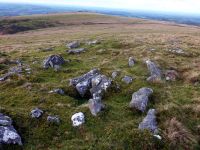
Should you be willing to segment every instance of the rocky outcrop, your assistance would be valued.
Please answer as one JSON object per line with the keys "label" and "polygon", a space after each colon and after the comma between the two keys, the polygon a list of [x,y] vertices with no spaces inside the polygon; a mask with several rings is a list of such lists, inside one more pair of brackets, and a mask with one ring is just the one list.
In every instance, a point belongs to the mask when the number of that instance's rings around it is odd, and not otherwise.
{"label": "rocky outcrop", "polygon": [[56,69],[57,67],[62,65],[66,62],[61,56],[57,55],[52,55],[48,57],[44,60],[43,65],[43,67],[46,69],[51,68],[49,67]]}
{"label": "rocky outcrop", "polygon": [[149,60],[147,60],[146,63],[148,69],[150,73],[150,77],[147,78],[147,81],[152,82],[154,82],[161,81],[162,77],[162,75],[161,71],[154,62],[153,62]]}
{"label": "rocky outcrop", "polygon": [[72,49],[67,51],[68,54],[79,54],[85,52],[87,50],[84,48],[81,48],[77,49]]}
{"label": "rocky outcrop", "polygon": [[139,89],[137,92],[133,93],[132,98],[132,99],[129,105],[131,109],[132,108],[136,109],[142,112],[144,112],[145,111],[149,100],[149,96],[153,93],[153,90],[151,88],[147,88],[146,87]]}
{"label": "rocky outcrop", "polygon": [[81,112],[77,113],[74,114],[74,116],[73,114],[71,118],[72,124],[74,127],[77,127],[83,124],[84,122],[85,124],[85,117],[83,113]]}
{"label": "rocky outcrop", "polygon": [[70,49],[78,48],[80,44],[78,41],[73,41],[75,42],[68,43],[66,46]]}
{"label": "rocky outcrop", "polygon": [[147,115],[139,125],[139,129],[143,130],[146,129],[150,131],[154,134],[157,134],[158,132],[158,130],[156,118],[156,110],[154,109],[150,109],[147,114]]}
{"label": "rocky outcrop", "polygon": [[0,144],[15,144],[22,145],[21,137],[20,136],[15,129],[12,124],[12,120],[11,118],[0,113]]}

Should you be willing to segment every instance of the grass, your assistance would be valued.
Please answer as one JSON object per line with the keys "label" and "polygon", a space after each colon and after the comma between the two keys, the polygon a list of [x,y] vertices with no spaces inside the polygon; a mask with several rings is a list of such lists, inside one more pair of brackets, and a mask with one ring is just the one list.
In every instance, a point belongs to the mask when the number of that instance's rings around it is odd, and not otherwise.
{"label": "grass", "polygon": [[[189,134],[193,141],[189,146],[189,149],[199,149],[199,140],[198,127],[200,123],[199,114],[195,106],[199,104],[200,89],[198,83],[196,86],[183,74],[188,74],[196,72],[195,76],[199,77],[199,70],[194,66],[199,64],[199,47],[198,43],[200,30],[189,26],[183,27],[177,27],[172,24],[154,23],[150,21],[113,17],[91,14],[63,14],[59,15],[35,16],[29,17],[35,19],[46,18],[63,22],[74,25],[43,29],[24,33],[14,34],[13,36],[5,35],[1,37],[0,47],[2,51],[0,54],[0,58],[8,58],[13,60],[20,59],[26,64],[30,65],[32,71],[31,75],[24,74],[20,77],[14,76],[5,82],[0,83],[0,111],[8,115],[13,119],[15,127],[21,136],[24,144],[23,148],[16,146],[4,147],[8,149],[116,149],[170,149],[174,141],[170,138],[169,134],[174,134],[170,131],[176,132],[176,128],[169,131],[170,126],[166,126],[166,122],[176,117],[180,124],[180,129]],[[86,106],[88,98],[81,99],[74,90],[69,87],[69,79],[75,77],[79,76],[94,68],[100,68],[102,73],[110,77],[112,72],[116,70],[120,70],[120,74],[114,82],[120,84],[121,91],[110,90],[106,95],[103,101],[106,105],[106,110],[95,117],[90,114],[89,110]],[[155,138],[147,131],[142,132],[137,129],[139,124],[147,113],[142,114],[130,110],[128,106],[133,92],[143,87],[151,87],[154,91],[152,99],[149,103],[148,108],[154,108],[158,111],[157,118],[162,140],[160,141]],[[166,82],[155,84],[146,82],[146,78],[149,76],[147,68],[143,61],[147,58],[149,58],[156,62],[163,70],[171,68],[175,68],[180,74],[181,78],[174,82]],[[43,59],[52,54],[57,54],[72,61],[62,66],[60,71],[56,72],[52,69],[46,70],[42,68]],[[65,44],[74,40],[79,40],[88,51],[79,55],[71,55],[67,54]],[[179,39],[181,48],[197,55],[184,56],[168,53],[167,49],[175,38]],[[72,127],[71,116],[75,113],[82,111],[86,117],[86,122],[82,127],[78,128]],[[30,118],[30,111],[37,106],[46,112],[39,120]],[[47,115],[59,115],[61,119],[61,125],[49,124],[46,122]],[[133,83],[129,85],[124,84],[120,79],[125,75],[130,75],[134,77]],[[53,94],[47,92],[55,88],[63,88],[66,92],[65,96]],[[88,46],[83,43],[92,39],[96,39],[101,40],[101,43],[93,46]],[[128,59],[131,55],[137,60],[136,64],[133,68],[128,67]],[[184,149],[187,142],[178,139],[175,148],[180,149]],[[6,64],[0,64],[0,73],[3,74],[12,65]],[[86,25],[85,22],[106,22],[109,24],[102,24]],[[54,46],[53,51],[46,52],[39,49]],[[157,49],[152,52],[147,49],[154,48]],[[25,87],[28,82],[30,88]],[[140,20],[141,24],[135,24]]]}

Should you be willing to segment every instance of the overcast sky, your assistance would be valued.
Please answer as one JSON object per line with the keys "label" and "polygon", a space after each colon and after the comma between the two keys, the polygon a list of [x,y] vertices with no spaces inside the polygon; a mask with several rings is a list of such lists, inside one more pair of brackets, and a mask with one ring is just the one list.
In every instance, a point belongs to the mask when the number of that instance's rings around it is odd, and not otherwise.
{"label": "overcast sky", "polygon": [[25,3],[39,3],[51,5],[50,4],[56,5],[55,4],[67,5],[84,6],[96,7],[115,8],[119,8],[135,10],[144,10],[163,11],[176,12],[183,13],[187,13],[200,14],[200,0],[0,0],[0,2],[6,2]]}

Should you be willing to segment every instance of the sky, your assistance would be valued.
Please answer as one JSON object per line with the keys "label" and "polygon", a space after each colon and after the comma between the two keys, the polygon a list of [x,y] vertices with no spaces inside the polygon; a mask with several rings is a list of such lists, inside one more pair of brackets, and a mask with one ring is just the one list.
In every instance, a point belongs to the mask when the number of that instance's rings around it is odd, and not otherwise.
{"label": "sky", "polygon": [[200,14],[200,0],[0,0],[0,2],[4,2],[21,3],[41,4],[51,5],[55,5],[70,6],[68,5],[77,6],[95,7],[114,8],[120,9],[137,10],[156,11],[167,12],[171,12],[196,14]]}

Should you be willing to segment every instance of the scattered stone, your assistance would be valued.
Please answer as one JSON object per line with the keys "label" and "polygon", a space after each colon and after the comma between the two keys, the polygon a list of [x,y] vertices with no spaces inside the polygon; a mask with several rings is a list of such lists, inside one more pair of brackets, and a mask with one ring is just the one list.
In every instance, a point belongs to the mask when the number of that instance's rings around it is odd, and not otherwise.
{"label": "scattered stone", "polygon": [[116,71],[112,72],[112,78],[114,79],[121,73],[119,71]]}
{"label": "scattered stone", "polygon": [[168,81],[176,81],[176,80],[179,76],[178,72],[174,70],[166,70],[165,73],[165,79]]}
{"label": "scattered stone", "polygon": [[129,57],[129,59],[128,63],[129,67],[131,67],[135,65],[135,61],[133,57]]}
{"label": "scattered stone", "polygon": [[158,132],[158,130],[156,118],[156,110],[154,109],[150,109],[147,114],[147,115],[139,125],[139,129],[143,130],[146,129],[150,131],[154,134],[157,134]]}
{"label": "scattered stone", "polygon": [[48,115],[47,120],[49,123],[54,123],[59,124],[60,122],[60,118],[57,116],[49,116]]}
{"label": "scattered stone", "polygon": [[105,108],[105,106],[103,103],[102,105],[101,98],[97,98],[95,99],[90,99],[89,102],[89,108],[92,115],[97,116],[97,115],[101,110]]}
{"label": "scattered stone", "polygon": [[48,92],[49,94],[54,93],[61,94],[59,95],[64,95],[66,93],[61,89],[56,89],[52,90]]}
{"label": "scattered stone", "polygon": [[147,50],[154,52],[153,51],[157,50],[155,48],[151,48]]}
{"label": "scattered stone", "polygon": [[42,116],[43,112],[41,109],[37,108],[36,108],[32,110],[31,113],[31,117],[34,118],[40,118]]}
{"label": "scattered stone", "polygon": [[153,135],[153,136],[160,140],[162,140],[162,137],[160,135],[157,134]]}
{"label": "scattered stone", "polygon": [[141,111],[142,112],[144,112],[145,111],[149,100],[149,96],[153,93],[153,90],[151,88],[147,88],[146,87],[139,89],[137,92],[133,93],[132,98],[132,99],[129,105],[131,109],[132,108],[135,108]]}
{"label": "scattered stone", "polygon": [[47,69],[50,67],[55,68],[55,67],[63,65],[65,62],[65,61],[61,56],[57,55],[52,55],[48,57],[44,60],[43,65],[44,68]]}
{"label": "scattered stone", "polygon": [[78,48],[80,49],[76,49],[68,50],[68,54],[79,54],[83,52],[85,52],[86,49],[84,48]]}
{"label": "scattered stone", "polygon": [[96,40],[92,40],[94,41],[89,41],[88,40],[87,45],[95,45],[100,43],[100,41]]}
{"label": "scattered stone", "polygon": [[123,79],[121,80],[127,84],[129,84],[133,82],[133,78],[130,76],[125,76],[122,78]]}
{"label": "scattered stone", "polygon": [[84,122],[85,124],[85,117],[83,113],[81,112],[74,114],[71,118],[72,123],[74,127],[76,127],[82,125]]}
{"label": "scattered stone", "polygon": [[78,41],[73,41],[75,42],[72,42],[68,44],[67,45],[68,48],[71,49],[78,48],[80,44]]}
{"label": "scattered stone", "polygon": [[148,70],[149,70],[151,76],[147,78],[147,81],[152,82],[161,81],[162,77],[162,75],[161,71],[154,62],[153,62],[149,60],[146,61],[146,62]]}
{"label": "scattered stone", "polygon": [[12,120],[11,118],[0,113],[0,144],[15,144],[22,145],[22,143],[21,138],[17,132],[14,128],[12,124]]}
{"label": "scattered stone", "polygon": [[178,48],[174,49],[170,49],[169,51],[176,54],[185,54],[184,50],[180,49],[181,48]]}

